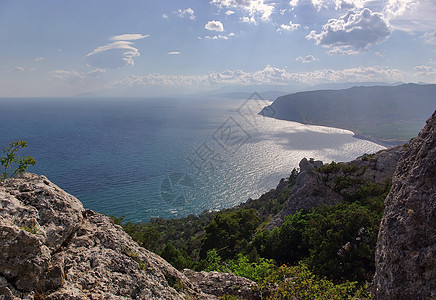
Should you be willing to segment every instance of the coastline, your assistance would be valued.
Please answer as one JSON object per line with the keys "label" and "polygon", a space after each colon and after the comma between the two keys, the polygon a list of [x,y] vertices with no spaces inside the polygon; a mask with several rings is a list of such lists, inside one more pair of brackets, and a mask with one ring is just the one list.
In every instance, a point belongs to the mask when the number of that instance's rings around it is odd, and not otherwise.
{"label": "coastline", "polygon": [[[345,130],[349,131],[353,133],[353,138],[369,141],[381,146],[388,148],[392,148],[393,147],[402,145],[408,142],[408,140],[388,139],[382,139],[360,133],[359,131],[354,128],[346,128],[329,124],[318,123],[312,122],[305,122],[301,120],[296,120],[280,118],[275,117],[271,116],[263,116],[266,117],[273,118],[273,119],[292,122],[296,122],[305,125],[309,125],[326,127],[338,129]],[[258,115],[262,115],[260,111]]]}

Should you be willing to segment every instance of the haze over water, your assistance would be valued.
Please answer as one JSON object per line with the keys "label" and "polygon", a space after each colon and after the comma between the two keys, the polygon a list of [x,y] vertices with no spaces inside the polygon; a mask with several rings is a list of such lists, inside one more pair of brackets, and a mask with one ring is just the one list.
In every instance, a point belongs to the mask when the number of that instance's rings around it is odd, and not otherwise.
{"label": "haze over water", "polygon": [[263,101],[230,99],[170,98],[84,99],[80,98],[30,99],[0,99],[0,147],[19,139],[27,140],[29,147],[21,154],[34,156],[38,164],[29,171],[48,176],[50,180],[78,198],[87,208],[110,215],[125,216],[128,221],[146,221],[153,217],[169,218],[201,213],[205,209],[220,209],[236,205],[250,198],[255,198],[277,185],[280,179],[289,175],[303,157],[312,158],[326,162],[351,160],[363,154],[377,151],[384,148],[371,142],[353,138],[350,131],[326,127],[302,125],[298,123],[262,117],[256,114],[269,102]]}

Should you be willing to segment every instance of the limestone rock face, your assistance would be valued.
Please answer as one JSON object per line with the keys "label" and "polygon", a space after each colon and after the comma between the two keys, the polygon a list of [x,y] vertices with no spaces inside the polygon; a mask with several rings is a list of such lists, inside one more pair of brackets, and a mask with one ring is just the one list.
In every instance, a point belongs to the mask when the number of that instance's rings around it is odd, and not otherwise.
{"label": "limestone rock face", "polygon": [[25,291],[32,291],[37,287],[38,281],[49,266],[51,254],[57,252],[62,245],[81,225],[83,220],[82,211],[84,210],[82,204],[75,198],[65,192],[42,176],[27,173],[19,178],[5,180],[0,186],[0,273],[7,279],[13,282],[17,289]]}
{"label": "limestone rock face", "polygon": [[[43,176],[26,173],[20,177],[6,180],[0,184],[0,299],[32,299],[40,296],[46,299],[217,299],[216,295],[208,294],[203,291],[224,290],[229,286],[229,280],[254,283],[234,275],[230,280],[228,275],[219,273],[215,274],[215,281],[211,281],[215,286],[206,288],[201,284],[205,281],[196,282],[196,272],[191,271],[189,278],[174,268],[161,257],[138,246],[120,226],[114,225],[110,218],[89,210],[85,210],[79,200],[66,193]],[[236,296],[239,291],[233,291]],[[241,286],[241,293],[245,291]]]}
{"label": "limestone rock face", "polygon": [[[406,149],[402,146],[398,146],[390,149],[380,151],[371,155],[365,155],[350,162],[340,163],[340,168],[335,172],[327,174],[321,171],[323,164],[321,161],[310,160],[303,158],[299,164],[300,172],[296,179],[296,183],[282,211],[274,217],[267,227],[271,229],[282,224],[286,216],[293,214],[302,209],[309,210],[315,207],[326,205],[334,205],[339,203],[344,200],[344,193],[354,192],[351,189],[339,191],[336,187],[335,181],[340,177],[346,177],[352,179],[367,181],[383,184],[385,180],[392,178],[396,165]],[[347,169],[353,172],[346,172]]]}
{"label": "limestone rock face", "polygon": [[260,299],[260,295],[256,283],[248,279],[241,277],[239,277],[231,273],[207,272],[203,271],[201,272],[197,272],[187,269],[186,268],[183,272],[191,281],[196,283],[196,284],[203,292],[220,297],[226,295],[233,295],[247,300]]}
{"label": "limestone rock face", "polygon": [[373,291],[377,299],[436,299],[436,111],[419,135],[410,142],[408,149],[398,164],[394,176],[392,188],[385,202],[385,210],[378,237],[376,252],[376,273],[374,278]]}

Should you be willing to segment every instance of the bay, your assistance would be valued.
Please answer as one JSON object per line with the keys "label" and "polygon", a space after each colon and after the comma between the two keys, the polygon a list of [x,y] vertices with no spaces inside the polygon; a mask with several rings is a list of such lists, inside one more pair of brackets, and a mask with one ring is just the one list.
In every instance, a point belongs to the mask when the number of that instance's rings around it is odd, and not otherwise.
{"label": "bay", "polygon": [[303,157],[312,158],[326,162],[351,160],[365,153],[371,153],[384,148],[376,144],[353,138],[353,133],[347,130],[318,126],[311,126],[259,116],[258,112],[271,102],[256,97],[250,100],[199,98],[27,98],[0,99],[0,146],[3,147],[19,139],[26,140],[30,146],[19,154],[33,156],[38,163],[28,171],[47,176],[50,180],[81,200],[85,207],[108,215],[125,216],[127,221],[140,222],[155,217],[171,218],[200,213],[204,210],[223,209],[257,197],[277,185],[280,179],[287,176]]}

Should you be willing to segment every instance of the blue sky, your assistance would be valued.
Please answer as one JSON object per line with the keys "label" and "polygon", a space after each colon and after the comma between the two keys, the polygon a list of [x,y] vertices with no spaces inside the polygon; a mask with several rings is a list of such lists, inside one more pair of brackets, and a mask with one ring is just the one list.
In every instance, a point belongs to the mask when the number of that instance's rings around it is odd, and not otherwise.
{"label": "blue sky", "polygon": [[436,0],[388,0],[375,1],[357,0],[276,0],[179,0],[141,1],[83,0],[69,1],[1,0],[0,8],[0,97],[69,96],[80,94],[104,95],[148,96],[211,91],[225,87],[229,90],[272,88],[285,91],[325,83],[364,82],[419,82],[436,83]]}

